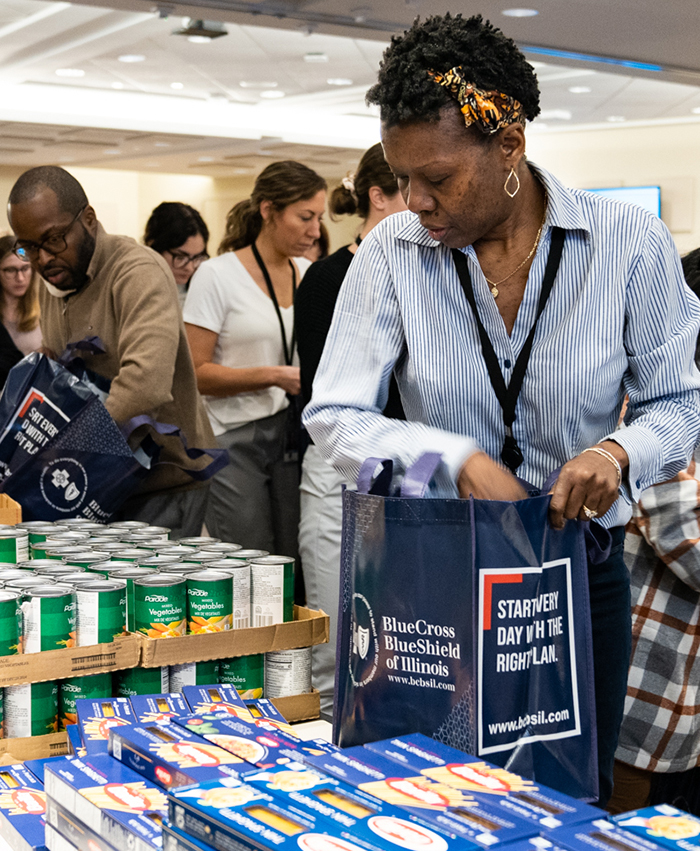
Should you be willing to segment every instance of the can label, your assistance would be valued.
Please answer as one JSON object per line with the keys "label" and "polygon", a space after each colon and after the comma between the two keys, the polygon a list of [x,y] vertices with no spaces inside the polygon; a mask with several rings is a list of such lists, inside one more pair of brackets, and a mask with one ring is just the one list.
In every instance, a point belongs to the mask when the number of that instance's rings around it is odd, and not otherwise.
{"label": "can label", "polygon": [[60,596],[50,597],[34,596],[22,603],[23,619],[23,633],[24,637],[23,648],[24,653],[34,653],[42,651],[76,646],[76,630],[75,599],[73,593],[67,593]]}
{"label": "can label", "polygon": [[75,677],[59,681],[59,729],[64,730],[69,725],[77,723],[76,699],[85,698],[107,698],[112,697],[112,674],[108,672]]}
{"label": "can label", "polygon": [[233,577],[233,629],[248,628],[251,624],[251,569],[249,564],[232,569]]}
{"label": "can label", "polygon": [[167,666],[158,668],[142,668],[138,667],[114,672],[114,696],[129,697],[138,695],[167,694],[172,690],[169,679],[169,670]]}
{"label": "can label", "polygon": [[126,619],[127,631],[131,632],[135,632],[135,614],[134,591],[134,580],[138,578],[142,578],[152,572],[151,569],[141,569],[125,565],[122,570],[114,572],[113,578],[126,582]]}
{"label": "can label", "polygon": [[15,655],[22,652],[22,611],[20,603],[20,596],[17,592],[7,591],[0,591],[0,656]]}
{"label": "can label", "polygon": [[22,529],[15,532],[6,532],[0,533],[0,561],[16,563],[20,561],[26,561],[29,557],[29,544],[28,533]]}
{"label": "can label", "polygon": [[174,693],[181,693],[185,686],[198,685],[214,685],[219,683],[219,662],[215,660],[201,662],[194,662],[170,666],[170,691]]}
{"label": "can label", "polygon": [[126,587],[120,584],[115,588],[103,590],[87,588],[76,589],[76,604],[77,646],[85,646],[111,642],[116,637],[125,633],[126,625]]}
{"label": "can label", "polygon": [[233,685],[244,699],[254,699],[263,697],[264,683],[264,654],[256,654],[248,656],[234,657],[220,661],[220,683]]}
{"label": "can label", "polygon": [[251,609],[254,628],[293,620],[294,570],[294,562],[291,558],[289,561],[268,563],[262,561],[251,563]]}
{"label": "can label", "polygon": [[170,585],[162,584],[157,585],[147,584],[149,580],[135,581],[134,588],[135,631],[154,639],[180,636],[186,634],[186,583],[183,579]]}
{"label": "can label", "polygon": [[5,730],[7,738],[39,736],[57,731],[58,701],[58,686],[56,681],[40,682],[6,687],[4,691]]}
{"label": "can label", "polygon": [[233,582],[231,577],[227,575],[219,579],[210,580],[187,577],[187,604],[188,632],[195,634],[222,632],[232,628],[233,596]]}
{"label": "can label", "polygon": [[280,651],[273,651],[265,654],[264,693],[267,699],[282,697],[310,692],[312,688],[311,683],[311,666],[312,652],[311,647]]}

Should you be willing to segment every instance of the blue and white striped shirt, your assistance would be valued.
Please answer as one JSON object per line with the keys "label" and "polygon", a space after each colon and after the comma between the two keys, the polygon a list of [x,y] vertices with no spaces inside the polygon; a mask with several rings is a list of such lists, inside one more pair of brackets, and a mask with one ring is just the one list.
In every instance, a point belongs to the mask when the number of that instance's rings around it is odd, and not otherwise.
{"label": "blue and white striped shirt", "polygon": [[[514,433],[525,459],[517,474],[540,487],[549,473],[595,443],[613,436],[629,455],[628,486],[603,520],[605,527],[626,523],[641,491],[685,468],[700,432],[700,377],[693,360],[700,322],[700,302],[685,285],[678,254],[668,230],[659,219],[638,208],[580,190],[567,189],[549,173],[531,165],[547,189],[549,200],[545,228],[531,267],[521,307],[509,338],[472,246],[465,248],[479,312],[496,352],[506,383],[534,321],[554,225],[567,230],[564,252],[554,287],[538,326],[529,364],[517,405]],[[393,458],[400,472],[427,451],[442,453],[444,469],[453,496],[458,469],[478,447],[497,460],[505,437],[502,414],[484,363],[475,321],[462,290],[449,249],[432,240],[415,215],[406,211],[383,220],[360,245],[342,287],[304,421],[324,456],[347,478],[354,479],[364,458],[374,456]],[[396,372],[407,422],[382,418],[392,369]],[[626,430],[615,431],[625,392],[630,396]]]}

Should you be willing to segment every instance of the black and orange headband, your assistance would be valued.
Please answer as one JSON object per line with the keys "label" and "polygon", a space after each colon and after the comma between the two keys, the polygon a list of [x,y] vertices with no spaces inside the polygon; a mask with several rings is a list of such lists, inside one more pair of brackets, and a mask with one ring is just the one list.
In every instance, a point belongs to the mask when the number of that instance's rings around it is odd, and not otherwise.
{"label": "black and orange headband", "polygon": [[458,102],[467,127],[476,124],[485,134],[492,134],[522,118],[522,105],[512,97],[497,91],[486,91],[478,88],[466,79],[461,65],[457,66],[443,74],[429,69],[428,74],[438,84],[448,89]]}

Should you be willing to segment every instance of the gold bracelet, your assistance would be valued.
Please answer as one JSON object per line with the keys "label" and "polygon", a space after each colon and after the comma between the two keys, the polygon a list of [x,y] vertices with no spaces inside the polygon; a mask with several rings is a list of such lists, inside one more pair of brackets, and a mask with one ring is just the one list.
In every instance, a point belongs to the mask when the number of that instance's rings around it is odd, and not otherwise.
{"label": "gold bracelet", "polygon": [[617,473],[618,479],[616,487],[619,488],[622,481],[622,471],[619,463],[615,457],[610,452],[599,446],[594,446],[583,450],[582,455],[586,452],[593,452],[605,458],[614,465]]}

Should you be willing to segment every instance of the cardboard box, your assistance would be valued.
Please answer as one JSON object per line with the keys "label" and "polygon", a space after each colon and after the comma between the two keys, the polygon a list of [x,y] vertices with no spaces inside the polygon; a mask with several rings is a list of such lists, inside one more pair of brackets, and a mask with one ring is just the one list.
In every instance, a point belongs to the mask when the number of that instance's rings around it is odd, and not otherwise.
{"label": "cardboard box", "polygon": [[0,524],[13,525],[22,522],[22,512],[20,504],[3,492],[0,496]]}
{"label": "cardboard box", "polygon": [[188,785],[192,785],[219,779],[226,776],[239,777],[241,772],[254,769],[251,765],[228,751],[216,746],[176,724],[167,722],[161,723],[149,723],[111,729],[109,740],[109,753],[117,760],[167,791]]}
{"label": "cardboard box", "polygon": [[315,688],[312,692],[298,695],[294,695],[280,698],[270,698],[271,701],[289,723],[316,719],[320,717],[320,693]]}
{"label": "cardboard box", "polygon": [[470,842],[487,847],[498,846],[535,835],[539,832],[537,824],[518,817],[477,800],[469,793],[446,786],[371,751],[363,747],[353,747],[304,760],[309,764],[392,805],[401,807],[419,822],[441,833],[460,837]]}
{"label": "cardboard box", "polygon": [[672,851],[700,851],[700,818],[692,815],[666,804],[652,806],[611,817],[612,821],[617,827]]}
{"label": "cardboard box", "polygon": [[506,815],[510,814],[533,821],[542,829],[553,829],[565,825],[592,821],[600,815],[599,809],[512,773],[502,768],[443,744],[422,734],[412,734],[366,744],[365,748],[407,767],[412,771],[454,788],[467,791],[478,800],[499,808]]}
{"label": "cardboard box", "polygon": [[141,651],[141,639],[134,635],[126,635],[118,638],[111,642],[97,645],[44,651],[38,653],[13,655],[0,657],[0,687],[61,679],[134,667],[138,665]]}
{"label": "cardboard box", "polygon": [[0,739],[0,755],[12,755],[15,761],[23,761],[29,759],[38,759],[47,757],[64,755],[69,752],[66,731],[33,737]]}
{"label": "cardboard box", "polygon": [[161,844],[161,822],[167,811],[167,801],[161,789],[106,754],[97,754],[83,758],[63,759],[46,766],[45,787],[47,795],[114,848],[135,851],[159,851]]}
{"label": "cardboard box", "polygon": [[138,635],[142,647],[141,667],[155,667],[262,653],[271,651],[304,647],[329,642],[329,616],[322,612],[294,606],[294,621],[269,626],[231,630],[219,633],[192,635],[163,639],[149,639]]}
{"label": "cardboard box", "polygon": [[565,851],[663,851],[662,846],[621,829],[611,822],[602,818],[594,821],[573,826],[562,827],[551,831],[542,832],[542,837],[552,843],[556,849],[565,849]]}
{"label": "cardboard box", "polygon": [[45,845],[46,799],[43,785],[22,763],[3,767],[0,771],[0,835],[12,851],[43,851]]}
{"label": "cardboard box", "polygon": [[82,822],[72,813],[48,795],[47,800],[47,840],[49,835],[48,831],[52,830],[61,837],[62,841],[78,851],[115,851],[112,847],[101,837]]}

